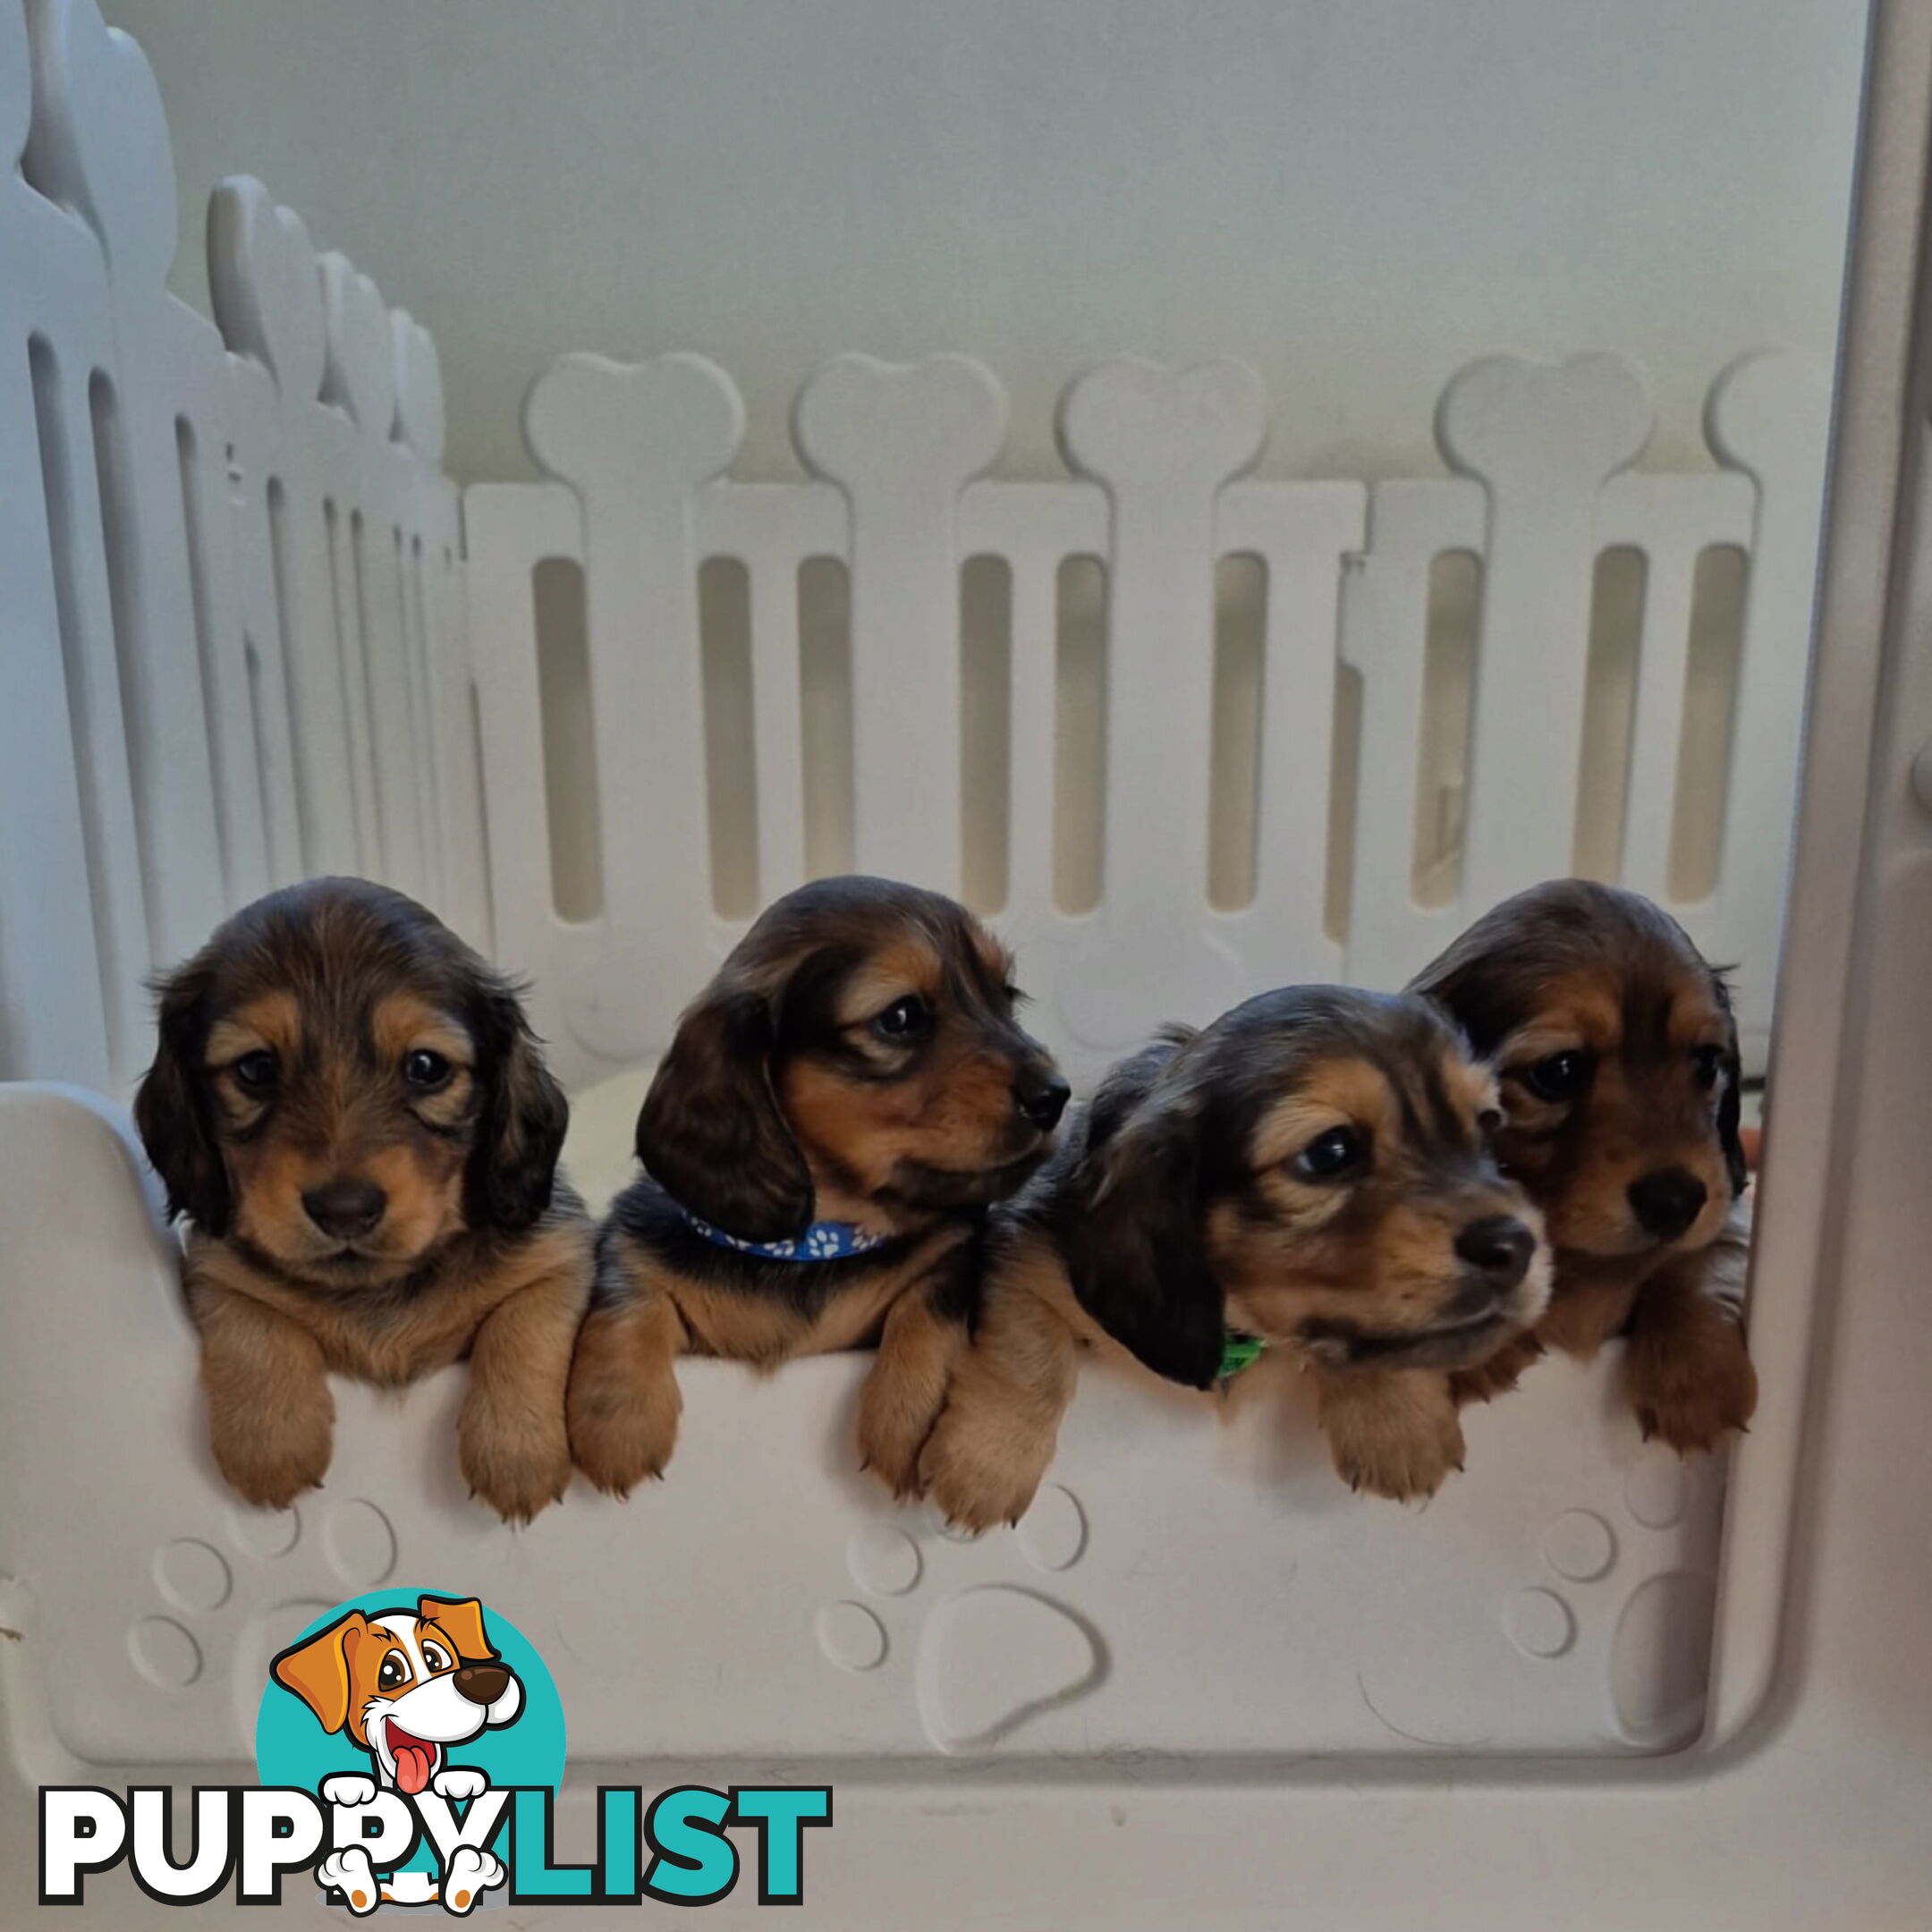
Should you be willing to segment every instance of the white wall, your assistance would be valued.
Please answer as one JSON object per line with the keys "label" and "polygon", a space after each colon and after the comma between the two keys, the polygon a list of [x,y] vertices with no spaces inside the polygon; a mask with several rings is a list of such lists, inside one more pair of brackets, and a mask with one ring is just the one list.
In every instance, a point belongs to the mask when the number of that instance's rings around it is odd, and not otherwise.
{"label": "white wall", "polygon": [[[523,390],[554,352],[585,346],[627,357],[697,346],[733,370],[751,411],[745,475],[791,473],[785,416],[795,386],[823,356],[857,347],[894,358],[965,347],[997,369],[1014,395],[1013,474],[1052,470],[1052,398],[1083,360],[1123,347],[1172,360],[1231,351],[1262,369],[1277,402],[1270,470],[1377,474],[1433,467],[1428,423],[1441,384],[1464,359],[1502,346],[1545,356],[1597,344],[1632,353],[1651,375],[1665,462],[1693,454],[1704,387],[1734,352],[1771,342],[1831,347],[1863,39],[1858,0],[105,0],[148,52],[170,109],[189,238],[209,186],[225,173],[252,171],[436,332],[450,394],[450,467],[465,479],[527,474],[517,423]],[[203,268],[189,239],[176,285],[199,301]]]}

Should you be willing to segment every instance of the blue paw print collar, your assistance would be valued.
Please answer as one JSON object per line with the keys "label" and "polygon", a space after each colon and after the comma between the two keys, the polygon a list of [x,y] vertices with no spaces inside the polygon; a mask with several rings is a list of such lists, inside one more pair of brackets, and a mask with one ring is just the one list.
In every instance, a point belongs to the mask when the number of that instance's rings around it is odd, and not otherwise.
{"label": "blue paw print collar", "polygon": [[815,1221],[795,1238],[772,1242],[759,1242],[733,1237],[680,1206],[679,1211],[692,1230],[714,1244],[751,1256],[786,1261],[828,1261],[857,1256],[881,1246],[888,1237],[871,1234],[847,1222]]}

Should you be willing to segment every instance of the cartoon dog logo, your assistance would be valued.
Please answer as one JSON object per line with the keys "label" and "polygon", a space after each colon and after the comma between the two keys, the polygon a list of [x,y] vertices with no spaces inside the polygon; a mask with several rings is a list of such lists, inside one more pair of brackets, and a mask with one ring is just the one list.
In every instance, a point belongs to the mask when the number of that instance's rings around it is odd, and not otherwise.
{"label": "cartoon dog logo", "polygon": [[[273,1679],[304,1701],[326,1732],[343,1734],[370,1755],[374,1778],[353,1774],[329,1778],[321,1795],[331,1804],[369,1804],[380,1785],[412,1797],[427,1790],[448,1801],[473,1800],[489,1785],[483,1770],[448,1764],[448,1749],[515,1722],[523,1706],[523,1687],[488,1641],[480,1602],[422,1597],[412,1611],[402,1606],[369,1615],[355,1610],[273,1659]],[[418,1874],[397,1874],[394,1885],[377,1885],[367,1852],[353,1846],[334,1853],[316,1868],[319,1884],[340,1892],[358,1913],[374,1910],[377,1902],[435,1902],[438,1888]],[[482,1891],[504,1883],[504,1868],[491,1854],[464,1848],[457,1852],[443,1885],[449,1904],[464,1911]]]}

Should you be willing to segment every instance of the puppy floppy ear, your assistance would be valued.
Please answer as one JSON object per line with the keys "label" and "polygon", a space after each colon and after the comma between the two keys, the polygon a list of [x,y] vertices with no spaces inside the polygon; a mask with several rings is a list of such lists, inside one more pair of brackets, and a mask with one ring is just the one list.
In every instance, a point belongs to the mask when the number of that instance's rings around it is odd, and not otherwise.
{"label": "puppy floppy ear", "polygon": [[157,1042],[155,1057],[135,1097],[132,1114],[148,1159],[164,1183],[170,1217],[186,1216],[216,1238],[225,1234],[232,1200],[225,1167],[214,1133],[202,1059],[207,1032],[206,1005],[213,974],[204,954],[158,984]]}
{"label": "puppy floppy ear", "polygon": [[353,1652],[368,1631],[367,1618],[356,1610],[315,1635],[279,1654],[271,1665],[272,1678],[306,1703],[326,1733],[342,1733],[349,1718],[352,1693],[350,1669]]}
{"label": "puppy floppy ear", "polygon": [[1724,1089],[1717,1112],[1716,1129],[1724,1154],[1733,1199],[1743,1194],[1750,1175],[1741,1136],[1741,1068],[1739,1043],[1728,985],[1724,971],[1714,970],[1712,976],[1716,999],[1725,1016],[1727,1040],[1723,1063]]}
{"label": "puppy floppy ear", "polygon": [[814,1191],[810,1173],[776,1100],[770,1064],[774,1031],[770,1001],[750,987],[716,986],[683,1015],[668,1055],[659,1067],[637,1121],[636,1149],[642,1165],[678,1203],[739,1241],[772,1241],[797,1236],[812,1220]]}
{"label": "puppy floppy ear", "polygon": [[433,1623],[450,1639],[461,1660],[467,1663],[496,1658],[497,1653],[487,1637],[481,1604],[476,1599],[452,1600],[424,1597],[419,1598],[418,1615],[422,1621]]}
{"label": "puppy floppy ear", "polygon": [[1068,1239],[1069,1273],[1080,1306],[1145,1365],[1167,1379],[1199,1388],[1210,1388],[1219,1375],[1224,1340],[1224,1294],[1208,1262],[1202,1241],[1194,1121],[1181,1106],[1157,1102],[1129,1116],[1103,1147],[1088,1154],[1075,1193],[1077,1218]]}
{"label": "puppy floppy ear", "polygon": [[514,1234],[528,1228],[547,1209],[569,1117],[568,1098],[544,1063],[539,1043],[530,1030],[514,987],[492,976],[484,983],[481,1077],[484,1093],[479,1128],[465,1175],[465,1216],[470,1224]]}

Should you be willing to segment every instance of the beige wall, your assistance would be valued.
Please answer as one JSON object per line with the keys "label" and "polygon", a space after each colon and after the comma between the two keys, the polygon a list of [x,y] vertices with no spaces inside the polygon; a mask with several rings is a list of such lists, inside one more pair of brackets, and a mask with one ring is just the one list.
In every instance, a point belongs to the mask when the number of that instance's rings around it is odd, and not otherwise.
{"label": "beige wall", "polygon": [[171,112],[184,208],[180,287],[199,292],[199,204],[223,174],[252,171],[434,329],[445,354],[453,469],[465,478],[525,474],[516,419],[524,388],[553,352],[584,346],[626,357],[694,346],[723,361],[746,390],[752,426],[743,474],[786,473],[789,398],[820,358],[854,347],[891,357],[961,347],[988,360],[1014,392],[1013,470],[1052,469],[1051,401],[1083,360],[1122,348],[1178,360],[1229,351],[1260,367],[1277,401],[1271,470],[1380,474],[1428,464],[1430,415],[1442,382],[1468,356],[1504,346],[1543,356],[1597,344],[1632,352],[1652,376],[1667,460],[1694,446],[1704,386],[1737,350],[1775,341],[1828,348],[1834,327],[1861,44],[1859,0],[105,0],[149,52]]}

